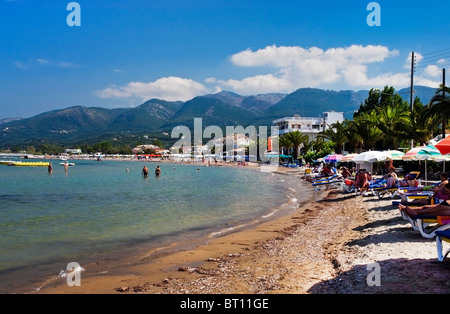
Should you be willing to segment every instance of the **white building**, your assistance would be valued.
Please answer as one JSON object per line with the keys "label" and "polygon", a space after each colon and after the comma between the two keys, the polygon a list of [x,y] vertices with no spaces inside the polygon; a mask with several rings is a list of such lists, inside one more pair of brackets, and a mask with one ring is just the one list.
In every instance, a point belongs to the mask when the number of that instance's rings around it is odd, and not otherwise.
{"label": "white building", "polygon": [[81,154],[82,152],[82,150],[80,149],[66,149],[63,151],[67,154]]}
{"label": "white building", "polygon": [[282,135],[291,132],[295,131],[299,131],[303,134],[308,135],[312,140],[316,138],[319,133],[329,128],[330,125],[337,122],[344,122],[344,116],[343,112],[337,112],[331,111],[329,112],[324,112],[323,117],[301,117],[300,115],[296,115],[293,117],[287,117],[273,121],[273,124],[279,127],[279,134]]}

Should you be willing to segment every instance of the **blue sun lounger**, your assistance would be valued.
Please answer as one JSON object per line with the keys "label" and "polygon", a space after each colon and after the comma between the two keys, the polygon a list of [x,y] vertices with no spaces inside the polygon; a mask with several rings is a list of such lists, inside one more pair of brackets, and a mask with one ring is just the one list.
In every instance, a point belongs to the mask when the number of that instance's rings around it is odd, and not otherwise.
{"label": "blue sun lounger", "polygon": [[425,238],[429,238],[430,239],[435,237],[437,231],[444,231],[450,229],[450,217],[435,216],[423,215],[418,215],[410,217],[411,221],[410,221],[412,225],[414,230],[419,231],[421,235]]}
{"label": "blue sun lounger", "polygon": [[443,246],[443,242],[449,242],[450,244],[450,230],[447,230],[443,231],[436,231],[436,242],[437,248],[438,260],[442,262],[445,261],[450,253],[450,249],[448,249],[444,255],[443,251],[444,253]]}
{"label": "blue sun lounger", "polygon": [[341,186],[341,185],[343,182],[344,181],[337,176],[339,175],[332,175],[334,176],[327,177],[317,180],[315,180],[312,184],[312,185],[316,190],[320,189],[321,186],[325,186],[327,189],[334,186]]}

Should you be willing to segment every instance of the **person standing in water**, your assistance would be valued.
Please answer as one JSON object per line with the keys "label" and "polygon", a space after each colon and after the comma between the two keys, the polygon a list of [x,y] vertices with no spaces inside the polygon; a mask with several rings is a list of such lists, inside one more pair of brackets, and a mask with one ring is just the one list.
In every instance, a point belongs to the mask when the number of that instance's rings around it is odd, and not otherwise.
{"label": "person standing in water", "polygon": [[51,161],[48,165],[48,173],[51,174],[52,174],[53,170],[53,167]]}
{"label": "person standing in water", "polygon": [[147,167],[145,166],[144,165],[142,172],[142,176],[143,174],[144,178],[147,178],[149,173],[149,171]]}
{"label": "person standing in water", "polygon": [[68,172],[69,166],[68,162],[67,161],[64,163],[64,167],[66,174]]}
{"label": "person standing in water", "polygon": [[155,174],[157,178],[158,177],[160,176],[162,172],[159,166],[157,166],[155,170]]}

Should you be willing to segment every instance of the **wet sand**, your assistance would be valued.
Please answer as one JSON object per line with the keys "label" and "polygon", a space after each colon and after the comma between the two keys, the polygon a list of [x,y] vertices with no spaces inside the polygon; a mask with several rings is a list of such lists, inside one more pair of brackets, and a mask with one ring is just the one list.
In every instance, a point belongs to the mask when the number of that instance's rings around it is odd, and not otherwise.
{"label": "wet sand", "polygon": [[[403,220],[389,198],[381,200],[373,196],[368,197],[345,194],[340,190],[320,191],[323,200],[304,205],[292,214],[258,225],[253,228],[219,237],[191,249],[153,255],[153,257],[138,264],[125,266],[91,276],[82,276],[82,287],[68,287],[62,279],[58,284],[46,287],[37,293],[80,294],[115,293],[126,294],[139,293],[162,294],[214,294],[218,293],[241,294],[290,294],[363,293],[367,294],[380,293],[394,294],[401,293],[450,293],[450,263],[437,262],[435,239],[424,239]],[[378,262],[381,276],[380,286],[369,286],[366,281],[372,270],[366,266]],[[300,172],[280,169],[296,177],[300,177]]]}

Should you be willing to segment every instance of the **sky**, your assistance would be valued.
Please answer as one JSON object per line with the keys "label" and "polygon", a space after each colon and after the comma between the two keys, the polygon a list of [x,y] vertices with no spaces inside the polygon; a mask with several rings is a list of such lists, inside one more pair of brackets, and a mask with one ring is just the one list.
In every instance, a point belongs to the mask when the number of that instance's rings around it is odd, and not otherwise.
{"label": "sky", "polygon": [[80,0],[74,3],[67,0],[0,0],[0,119],[14,117],[30,117],[43,112],[75,106],[114,108],[135,107],[152,98],[186,101],[195,97],[227,90],[242,95],[273,93],[290,93],[306,87],[336,90],[363,90],[393,85],[397,90],[410,86],[411,52],[415,52],[416,62],[414,84],[435,87],[442,83],[442,69],[450,65],[450,23],[448,18],[450,0],[382,0],[374,2],[367,0],[276,1],[268,0],[125,0]]}

